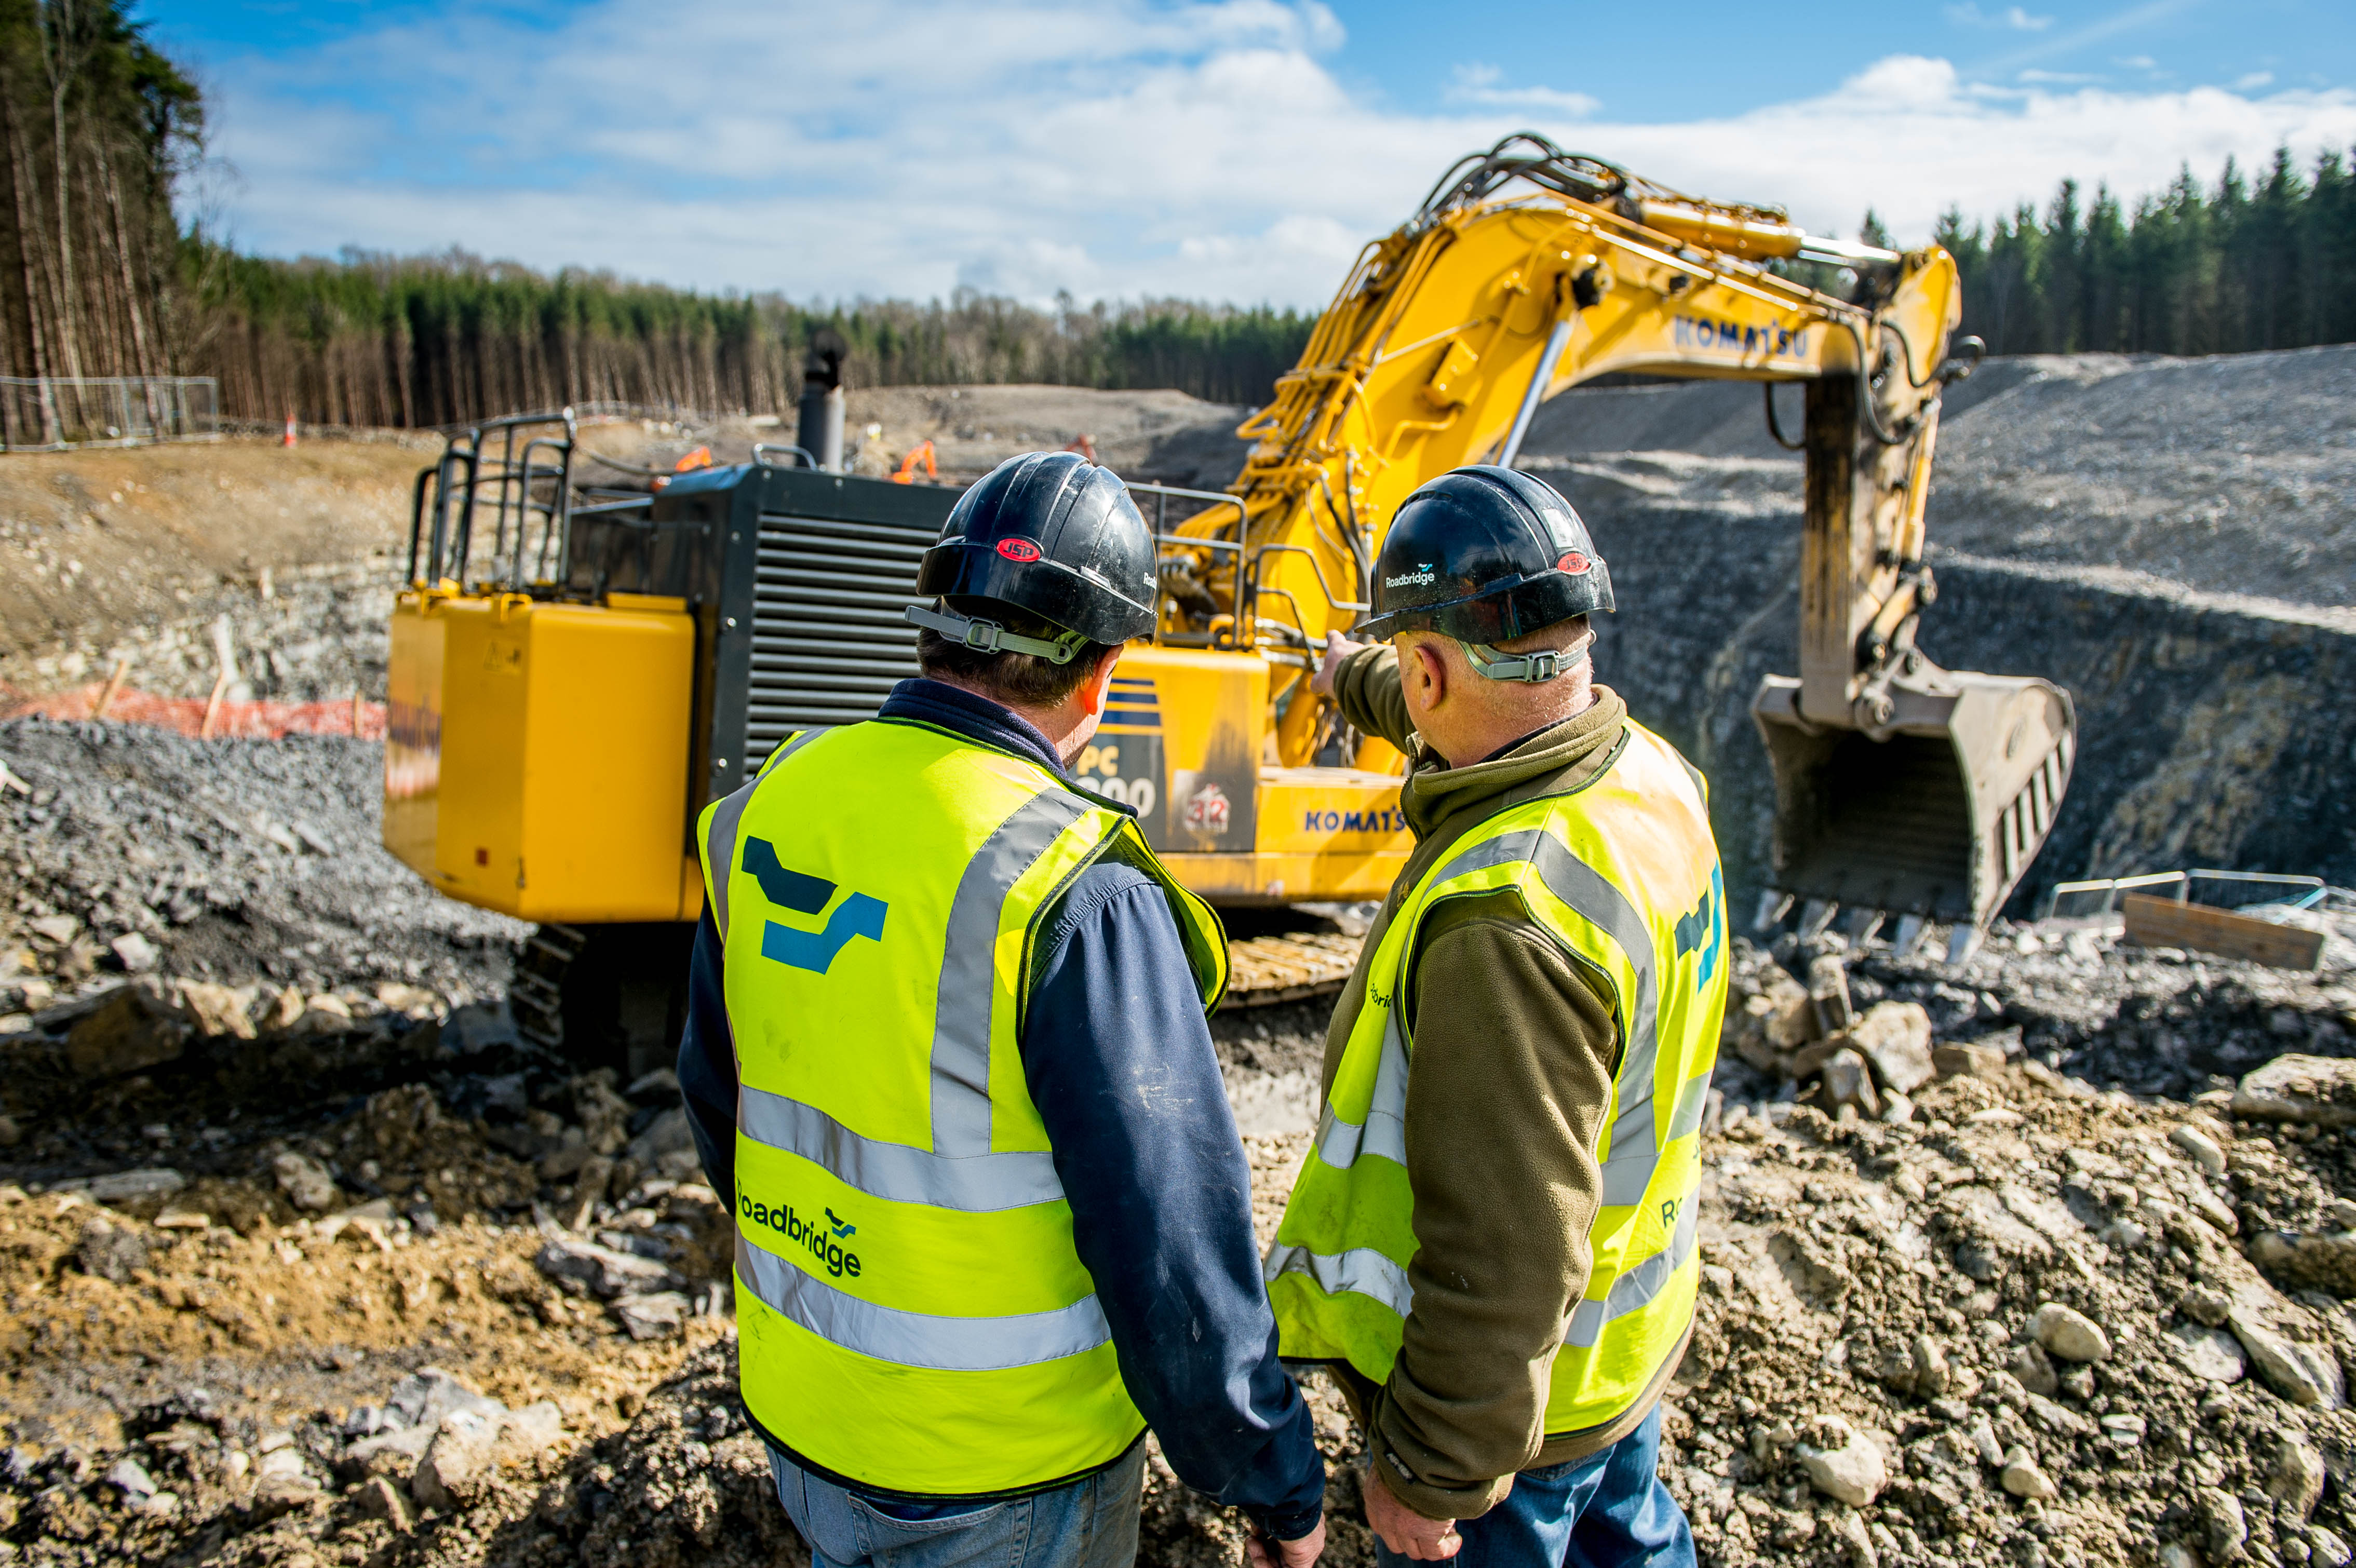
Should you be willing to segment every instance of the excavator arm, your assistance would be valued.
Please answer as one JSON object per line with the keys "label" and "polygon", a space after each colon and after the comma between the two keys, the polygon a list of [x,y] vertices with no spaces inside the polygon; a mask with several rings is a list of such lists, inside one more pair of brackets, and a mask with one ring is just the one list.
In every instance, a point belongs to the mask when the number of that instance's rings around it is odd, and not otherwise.
{"label": "excavator arm", "polygon": [[[1779,209],[1695,199],[1525,133],[1451,168],[1408,222],[1366,248],[1272,401],[1237,432],[1258,440],[1227,504],[1184,521],[1166,559],[1162,640],[1258,653],[1272,663],[1273,761],[1292,768],[1333,756],[1338,723],[1328,704],[1301,700],[1314,650],[1366,611],[1371,564],[1396,507],[1419,484],[1464,463],[1512,463],[1541,401],[1615,371],[1761,380],[1772,429],[1775,383],[1805,386],[1801,438],[1806,470],[1798,677],[1769,677],[1753,706],[1778,778],[1774,903],[1803,897],[1818,923],[1839,906],[1896,916],[1905,943],[1930,919],[1976,932],[2008,896],[2049,830],[2071,767],[2073,724],[2068,696],[2048,682],[1939,670],[1914,644],[1936,582],[1923,560],[1924,516],[1943,386],[1970,370],[1976,354],[1950,358],[1961,301],[1954,262],[1937,247],[1900,253],[1805,235]],[[1794,273],[1837,268],[1857,281],[1844,296],[1811,285]],[[1362,768],[1396,766],[1388,749],[1368,741],[1347,759]]]}

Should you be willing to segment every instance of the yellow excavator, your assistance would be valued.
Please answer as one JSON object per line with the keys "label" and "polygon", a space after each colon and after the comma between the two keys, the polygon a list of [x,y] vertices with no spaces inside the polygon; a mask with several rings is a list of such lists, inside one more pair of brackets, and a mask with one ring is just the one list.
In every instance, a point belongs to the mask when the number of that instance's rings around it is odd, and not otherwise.
{"label": "yellow excavator", "polygon": [[[1904,949],[1933,922],[1953,928],[1958,957],[2018,883],[2051,827],[2072,768],[2075,723],[2068,695],[2047,681],[1940,669],[1914,642],[1936,587],[1922,549],[1941,389],[1976,361],[1977,340],[1955,338],[1960,293],[1954,261],[1936,247],[1901,253],[1806,234],[1777,208],[1700,200],[1524,133],[1451,167],[1407,224],[1366,248],[1272,400],[1238,431],[1258,443],[1226,494],[1132,485],[1162,539],[1160,625],[1125,656],[1105,725],[1076,767],[1092,787],[1134,805],[1152,845],[1187,884],[1224,907],[1376,900],[1408,857],[1397,751],[1351,731],[1308,682],[1323,644],[1366,612],[1369,569],[1393,510],[1421,482],[1466,463],[1513,464],[1542,401],[1612,373],[1760,380],[1774,439],[1805,456],[1799,675],[1766,677],[1752,708],[1775,772],[1778,813],[1763,919],[1804,900],[1803,925],[1820,928],[1837,910],[1894,921]],[[692,821],[795,731],[864,719],[916,665],[904,607],[957,491],[841,475],[840,353],[812,357],[798,445],[668,478],[652,495],[587,500],[575,482],[572,411],[492,421],[460,435],[417,483],[409,578],[392,615],[385,843],[449,895],[538,923],[510,996],[524,1032],[578,1057],[651,1066],[677,1036],[685,949],[701,905]],[[1798,437],[1778,425],[1776,383],[1805,388]],[[1287,996],[1301,976],[1274,973],[1260,992]]]}

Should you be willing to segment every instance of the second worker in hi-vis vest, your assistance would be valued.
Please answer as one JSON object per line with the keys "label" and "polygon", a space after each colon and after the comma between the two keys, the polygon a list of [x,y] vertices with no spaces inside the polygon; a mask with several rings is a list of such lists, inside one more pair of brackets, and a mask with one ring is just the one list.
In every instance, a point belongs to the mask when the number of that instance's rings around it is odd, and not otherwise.
{"label": "second worker in hi-vis vest", "polygon": [[1365,1505],[1384,1563],[1464,1556],[1483,1568],[1693,1563],[1687,1523],[1657,1477],[1660,1397],[1689,1339],[1697,1285],[1697,1136],[1728,987],[1723,891],[1702,776],[1591,678],[1590,613],[1613,608],[1607,569],[1569,503],[1528,475],[1479,466],[1431,480],[1401,504],[1376,563],[1372,615],[1356,633],[1390,647],[1331,639],[1317,680],[1354,726],[1406,751],[1412,763],[1400,802],[1419,845],[1383,907],[1328,1032],[1323,1118],[1265,1264],[1285,1356],[1333,1366],[1369,1440]]}
{"label": "second worker in hi-vis vest", "polygon": [[1160,866],[1126,805],[1083,790],[1069,769],[1103,715],[1122,645],[1153,624],[1155,541],[1119,479],[1074,454],[1036,453],[1005,463],[961,496],[918,574],[921,678],[898,683],[874,720],[788,738],[748,785],[706,810],[701,826],[707,905],[693,959],[680,1076],[706,1173],[734,1211],[740,1384],[747,1413],[768,1443],[781,1500],[825,1567],[1128,1568],[1136,1556],[1146,1427],[1182,1481],[1249,1515],[1256,1563],[1306,1568],[1322,1550],[1323,1469],[1310,1413],[1280,1364],[1253,1237],[1248,1169],[1205,1024],[1226,977],[1224,935],[1214,914]]}

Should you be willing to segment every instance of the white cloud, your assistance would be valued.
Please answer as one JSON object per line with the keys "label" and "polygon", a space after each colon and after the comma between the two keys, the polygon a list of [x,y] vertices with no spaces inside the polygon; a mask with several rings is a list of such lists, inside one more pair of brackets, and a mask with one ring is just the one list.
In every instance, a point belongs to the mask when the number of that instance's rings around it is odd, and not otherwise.
{"label": "white cloud", "polygon": [[1849,234],[1870,206],[1902,240],[1921,240],[1948,204],[1979,216],[2044,199],[2064,175],[2133,195],[2162,187],[2186,161],[2207,178],[2228,155],[2261,164],[2283,143],[2300,157],[2356,141],[2356,95],[2343,90],[2134,91],[2019,78],[2004,88],[1968,84],[1948,60],[1891,56],[1823,94],[1723,115],[1666,123],[1606,122],[1575,91],[1502,85],[1502,74],[1471,67],[1437,112],[1403,113],[1350,91],[1324,63],[1340,33],[1330,10],[1269,0],[873,0],[862,7],[711,0],[684,36],[677,10],[648,0],[584,0],[551,28],[526,30],[486,8],[430,27],[400,25],[283,63],[221,68],[217,144],[243,176],[224,205],[237,241],[272,254],[465,249],[548,269],[571,263],[703,288],[780,289],[798,298],[942,294],[962,283],[1031,298],[1164,295],[1323,305],[1362,244],[1399,223],[1451,160],[1526,124],[1680,188],[1718,197],[1781,203],[1817,231]]}
{"label": "white cloud", "polygon": [[2019,31],[2041,31],[2051,27],[2055,19],[2052,16],[2033,16],[2019,5],[2013,5],[1993,15],[1981,13],[1977,5],[1967,3],[1948,5],[1944,12],[1950,21],[1962,26],[2007,28]]}
{"label": "white cloud", "polygon": [[2017,72],[2017,80],[2026,83],[2047,85],[2073,85],[2092,83],[2104,80],[2100,75],[2091,73],[2058,72],[2033,68],[2028,68]]}
{"label": "white cloud", "polygon": [[2231,85],[2235,91],[2250,91],[2265,88],[2272,84],[2275,79],[2273,72],[2261,70],[2245,74],[2233,81]]}
{"label": "white cloud", "polygon": [[1581,119],[1592,114],[1601,107],[1598,100],[1587,94],[1541,87],[1509,88],[1500,85],[1503,74],[1499,68],[1489,64],[1461,64],[1455,67],[1445,97],[1449,103],[1489,107],[1523,107]]}

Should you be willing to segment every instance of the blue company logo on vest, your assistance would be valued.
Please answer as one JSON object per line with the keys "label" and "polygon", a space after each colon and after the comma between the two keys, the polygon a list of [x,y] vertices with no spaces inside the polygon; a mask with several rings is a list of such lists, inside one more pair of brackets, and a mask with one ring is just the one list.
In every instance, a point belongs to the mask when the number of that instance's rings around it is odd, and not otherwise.
{"label": "blue company logo on vest", "polygon": [[821,1225],[800,1215],[790,1203],[774,1206],[755,1200],[740,1187],[738,1196],[740,1214],[745,1221],[775,1232],[791,1244],[804,1248],[833,1277],[860,1277],[862,1260],[841,1244],[842,1240],[855,1233],[858,1226],[840,1219],[830,1208],[824,1211],[828,1223]]}
{"label": "blue company logo on vest", "polygon": [[1700,948],[1702,955],[1697,983],[1707,985],[1713,974],[1724,943],[1725,933],[1721,869],[1713,866],[1710,888],[1706,889],[1697,908],[1678,917],[1675,928],[1677,957]]}
{"label": "blue company logo on vest", "polygon": [[1778,326],[1747,326],[1735,322],[1697,315],[1679,315],[1674,321],[1674,340],[1676,347],[1757,353],[1762,351],[1772,357],[1803,357],[1806,351],[1806,332]]}
{"label": "blue company logo on vest", "polygon": [[[887,902],[854,891],[835,908],[822,930],[812,932],[770,921],[766,923],[761,951],[765,958],[793,967],[824,976],[844,946],[857,936],[881,942],[888,912]],[[755,878],[768,901],[798,914],[814,917],[826,908],[838,890],[835,882],[782,867],[771,842],[752,837],[746,840],[742,861],[744,872]]]}

